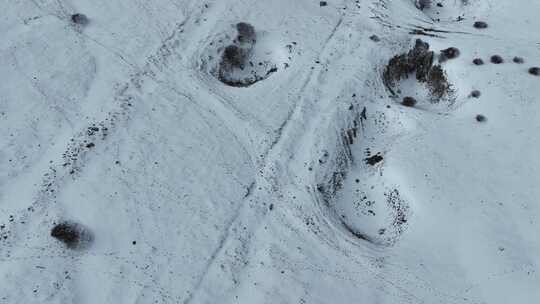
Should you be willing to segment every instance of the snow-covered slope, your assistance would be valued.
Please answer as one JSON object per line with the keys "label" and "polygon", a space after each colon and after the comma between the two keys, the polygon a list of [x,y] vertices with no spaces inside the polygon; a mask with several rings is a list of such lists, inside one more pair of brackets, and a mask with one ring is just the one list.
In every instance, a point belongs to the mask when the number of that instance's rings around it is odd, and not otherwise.
{"label": "snow-covered slope", "polygon": [[[156,0],[152,1],[8,0],[0,3],[0,231],[0,303],[494,303],[535,303],[540,301],[540,202],[540,162],[537,158],[540,145],[540,78],[527,70],[540,64],[540,1],[440,0],[420,11],[413,0],[270,0]],[[433,66],[439,66],[450,86],[435,99],[431,69],[426,82],[410,74],[387,81],[392,59],[419,45],[419,38],[434,52]],[[69,247],[53,237],[53,227],[62,222],[73,223],[83,230],[83,243]],[[439,51],[452,47],[459,49],[458,57],[439,61]],[[254,28],[254,42],[242,35],[251,28],[237,25],[243,21]],[[412,107],[401,105],[403,97],[413,97],[418,102]],[[86,15],[88,22],[72,22],[75,12]],[[503,57],[502,65],[489,62],[493,54]],[[474,58],[482,58],[484,65],[473,65]],[[478,21],[487,22],[487,28],[472,25]]]}

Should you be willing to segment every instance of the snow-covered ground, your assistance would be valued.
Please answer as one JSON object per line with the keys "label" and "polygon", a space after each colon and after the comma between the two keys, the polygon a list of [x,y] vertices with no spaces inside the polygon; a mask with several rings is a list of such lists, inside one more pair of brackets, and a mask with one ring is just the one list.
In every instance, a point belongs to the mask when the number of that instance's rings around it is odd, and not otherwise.
{"label": "snow-covered ground", "polygon": [[[434,0],[430,8],[418,9],[414,0],[205,0],[94,0],[9,0],[0,2],[0,268],[0,303],[416,303],[536,303],[540,301],[540,158],[540,78],[527,71],[540,64],[540,1]],[[418,39],[428,43],[451,86],[444,98],[430,99],[429,86],[412,75],[391,87],[383,80],[390,58],[410,51]],[[52,228],[60,222],[77,223],[88,237],[83,245],[71,249],[50,235]],[[256,36],[253,46],[237,35],[237,23],[252,24]],[[236,64],[223,64],[223,54],[232,45],[244,53]],[[439,63],[437,54],[448,47],[458,48],[459,57]],[[87,15],[87,25],[71,22],[74,13]],[[405,95],[416,98],[414,108],[400,104]],[[490,63],[491,55],[501,55],[503,64]],[[487,22],[488,28],[474,28],[476,21]],[[474,58],[483,58],[484,65],[473,65]],[[514,56],[523,58],[524,63],[514,63]]]}

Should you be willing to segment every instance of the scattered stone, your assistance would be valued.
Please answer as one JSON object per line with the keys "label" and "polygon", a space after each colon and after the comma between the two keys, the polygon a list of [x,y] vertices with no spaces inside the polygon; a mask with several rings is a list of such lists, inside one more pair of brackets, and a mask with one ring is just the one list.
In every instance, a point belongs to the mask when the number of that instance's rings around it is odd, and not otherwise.
{"label": "scattered stone", "polygon": [[502,57],[498,55],[493,55],[490,59],[491,62],[495,64],[502,64],[504,61]]}
{"label": "scattered stone", "polygon": [[408,97],[404,97],[401,104],[408,107],[414,107],[416,105],[417,101],[413,97],[407,96]]}
{"label": "scattered stone", "polygon": [[486,22],[482,21],[476,21],[473,25],[475,28],[480,29],[484,29],[488,27],[488,24]]}

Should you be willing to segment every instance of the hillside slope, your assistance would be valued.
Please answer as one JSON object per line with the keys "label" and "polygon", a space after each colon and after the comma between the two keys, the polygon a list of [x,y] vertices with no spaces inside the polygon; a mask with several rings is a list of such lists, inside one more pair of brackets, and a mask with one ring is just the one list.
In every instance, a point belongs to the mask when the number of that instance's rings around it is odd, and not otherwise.
{"label": "hillside slope", "polygon": [[[0,78],[0,303],[496,303],[533,303],[540,300],[540,202],[540,161],[537,157],[540,145],[540,78],[532,68],[540,66],[540,1],[440,0],[420,9],[413,0],[295,0],[244,0],[66,1],[33,0],[0,2]],[[74,225],[77,241],[66,247],[56,225]]]}

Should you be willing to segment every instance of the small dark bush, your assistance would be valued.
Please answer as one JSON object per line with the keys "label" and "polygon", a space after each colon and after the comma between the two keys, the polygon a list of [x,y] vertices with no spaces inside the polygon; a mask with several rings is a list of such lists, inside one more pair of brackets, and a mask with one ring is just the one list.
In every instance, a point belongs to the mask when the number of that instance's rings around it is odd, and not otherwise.
{"label": "small dark bush", "polygon": [[460,50],[454,47],[450,47],[441,51],[440,61],[444,61],[448,59],[452,59],[457,58],[460,54]]}
{"label": "small dark bush", "polygon": [[408,97],[404,97],[401,104],[408,107],[414,107],[416,105],[417,101],[413,97],[407,96]]}
{"label": "small dark bush", "polygon": [[517,57],[517,56],[513,58],[513,62],[518,64],[522,64],[524,63],[524,59],[521,57]]}
{"label": "small dark bush", "polygon": [[531,75],[538,76],[540,76],[540,67],[531,67],[528,71]]}
{"label": "small dark bush", "polygon": [[241,22],[236,25],[236,28],[238,32],[238,41],[243,44],[243,43],[254,44],[256,41],[256,35],[254,27],[251,24],[243,22]]}
{"label": "small dark bush", "polygon": [[481,96],[481,92],[478,90],[474,90],[472,91],[470,96],[474,98],[479,98]]}
{"label": "small dark bush", "polygon": [[479,66],[484,64],[484,61],[480,58],[476,58],[473,60],[473,64]]}
{"label": "small dark bush", "polygon": [[490,59],[491,62],[495,64],[502,64],[504,61],[502,57],[498,55],[493,55]]}
{"label": "small dark bush", "polygon": [[50,233],[51,236],[64,243],[68,248],[72,249],[83,248],[89,244],[93,239],[91,235],[85,228],[78,224],[71,222],[61,222],[53,227]]}
{"label": "small dark bush", "polygon": [[473,25],[475,28],[480,29],[484,29],[488,27],[488,24],[486,22],[480,21],[476,21]]}
{"label": "small dark bush", "polygon": [[476,120],[479,122],[484,122],[488,119],[483,115],[480,114],[476,116]]}
{"label": "small dark bush", "polygon": [[244,64],[246,59],[245,56],[244,51],[239,47],[235,45],[230,45],[225,48],[225,49],[222,56],[222,62],[226,64],[230,64],[233,67],[242,67]]}
{"label": "small dark bush", "polygon": [[415,6],[419,9],[421,10],[428,9],[431,7],[432,1],[433,0],[416,0],[415,2]]}
{"label": "small dark bush", "polygon": [[440,65],[435,65],[429,72],[427,82],[431,95],[435,100],[439,99],[443,97],[451,92],[450,84],[448,80],[444,71]]}
{"label": "small dark bush", "polygon": [[379,42],[380,40],[380,39],[377,35],[373,35],[369,37],[369,39],[375,42]]}
{"label": "small dark bush", "polygon": [[86,15],[78,13],[71,15],[71,21],[76,24],[82,25],[86,25],[90,22],[89,21]]}
{"label": "small dark bush", "polygon": [[[394,56],[388,63],[383,73],[383,81],[386,86],[393,95],[397,95],[395,90],[398,82],[402,79],[406,79],[410,76],[415,74],[417,81],[426,83],[430,91],[432,101],[435,102],[451,92],[449,83],[445,73],[441,66],[433,64],[434,58],[434,52],[429,50],[429,44],[417,38],[414,48],[408,52],[403,54]],[[400,93],[398,88],[397,93]]]}
{"label": "small dark bush", "polygon": [[322,7],[327,6],[327,2],[325,1],[320,1],[320,6]]}

